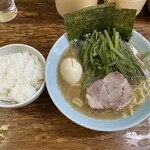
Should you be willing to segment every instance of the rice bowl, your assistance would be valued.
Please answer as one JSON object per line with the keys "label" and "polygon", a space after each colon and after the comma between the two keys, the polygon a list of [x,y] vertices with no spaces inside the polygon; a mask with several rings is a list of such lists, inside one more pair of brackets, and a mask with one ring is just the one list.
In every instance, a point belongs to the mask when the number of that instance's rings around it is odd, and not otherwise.
{"label": "rice bowl", "polygon": [[[9,108],[17,108],[25,106],[30,103],[37,99],[44,89],[44,70],[42,70],[41,71],[43,75],[43,82],[41,79],[41,83],[36,85],[37,80],[36,75],[37,77],[40,75],[36,74],[38,70],[35,70],[34,75],[30,77],[31,71],[32,73],[31,67],[35,65],[36,67],[36,62],[41,64],[43,69],[44,69],[45,64],[45,60],[41,53],[39,52],[34,48],[30,46],[22,44],[9,44],[11,45],[7,45],[0,48],[0,55],[5,65],[7,63],[6,68],[0,68],[2,73],[3,69],[4,69],[8,72],[6,73],[10,76],[5,76],[8,78],[7,83],[8,81],[6,89],[10,87],[10,89],[7,97],[1,93],[1,96],[0,107]],[[19,100],[13,103],[13,97],[17,97],[15,98]],[[13,64],[14,66],[18,65],[17,69],[13,68]],[[8,64],[9,64],[10,68],[7,68]],[[24,69],[20,73],[21,68]],[[30,88],[30,92],[26,89]],[[6,92],[4,87],[3,92]],[[20,62],[19,64],[17,61],[18,59]],[[15,81],[13,81],[14,76],[15,77]],[[5,80],[3,86],[5,87]],[[19,79],[19,74],[21,74],[20,78]],[[20,61],[24,61],[26,62],[24,63]],[[29,65],[26,61],[29,61]],[[29,82],[26,81],[29,79]],[[11,60],[10,64],[9,60]],[[18,86],[16,86],[17,84],[18,82]],[[36,88],[38,89],[34,89],[34,87]],[[23,68],[21,67],[25,67],[26,68]],[[18,91],[21,90],[20,92]]]}

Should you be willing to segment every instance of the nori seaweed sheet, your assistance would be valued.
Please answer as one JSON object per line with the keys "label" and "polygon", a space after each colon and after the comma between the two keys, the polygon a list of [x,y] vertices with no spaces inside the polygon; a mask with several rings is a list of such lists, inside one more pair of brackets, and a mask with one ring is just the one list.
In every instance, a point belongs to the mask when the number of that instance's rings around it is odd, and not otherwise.
{"label": "nori seaweed sheet", "polygon": [[69,13],[64,16],[64,20],[68,36],[68,40],[72,40],[76,38],[80,38],[81,39],[85,34],[93,32],[95,30],[102,31],[109,28],[110,29],[115,28],[120,32],[123,37],[127,37],[131,36],[133,26],[135,17],[136,15],[136,10],[130,9],[116,9],[115,4],[116,3],[106,3],[108,4],[103,4],[95,6],[84,8],[80,10]]}
{"label": "nori seaweed sheet", "polygon": [[121,36],[124,37],[129,37],[131,36],[134,23],[134,22],[136,15],[136,10],[134,9],[116,9],[116,14],[114,27],[118,30],[116,31],[120,31]]}

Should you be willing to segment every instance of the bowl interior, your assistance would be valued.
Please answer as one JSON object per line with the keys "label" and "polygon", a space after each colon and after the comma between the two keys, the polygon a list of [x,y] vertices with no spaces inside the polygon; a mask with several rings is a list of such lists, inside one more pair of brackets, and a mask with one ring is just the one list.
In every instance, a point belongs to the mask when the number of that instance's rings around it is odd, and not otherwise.
{"label": "bowl interior", "polygon": [[[0,56],[2,56],[7,55],[11,53],[11,54],[16,53],[28,51],[29,53],[34,55],[38,57],[42,64],[45,66],[45,59],[41,53],[34,48],[30,46],[22,44],[11,44],[9,45],[5,45],[7,46],[0,47]],[[44,81],[40,88],[36,93],[35,95],[34,95],[29,99],[23,102],[17,104],[13,104],[9,102],[0,101],[0,107],[9,108],[17,108],[22,107],[26,105],[31,103],[32,102],[36,99],[37,99],[40,94],[41,94],[44,89],[45,82],[44,84]]]}
{"label": "bowl interior", "polygon": [[[112,120],[107,120],[95,119],[84,115],[78,112],[68,104],[61,93],[57,84],[57,67],[58,61],[60,57],[63,52],[69,45],[66,33],[59,38],[59,39],[54,45],[50,51],[50,52],[47,59],[46,66],[46,84],[48,91],[49,95],[50,95],[53,102],[62,113],[71,120],[76,123],[84,127],[95,130],[100,131],[116,131],[126,129],[135,125],[139,123],[145,119],[150,115],[150,97],[147,97],[147,98],[145,102],[137,111],[135,111],[133,116],[129,116],[125,118],[123,118]],[[142,51],[149,49],[150,49],[150,44],[145,38],[135,31],[133,31],[133,36],[130,41],[136,48],[141,50]]]}

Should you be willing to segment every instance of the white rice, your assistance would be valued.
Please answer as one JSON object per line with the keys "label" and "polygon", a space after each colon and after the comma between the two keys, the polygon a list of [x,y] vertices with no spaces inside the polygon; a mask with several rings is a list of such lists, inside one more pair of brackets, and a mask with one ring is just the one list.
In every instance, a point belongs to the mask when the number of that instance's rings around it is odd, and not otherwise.
{"label": "white rice", "polygon": [[14,103],[19,103],[24,101],[32,97],[37,91],[41,86],[44,80],[44,65],[39,61],[38,57],[33,55],[29,54],[29,52],[25,52],[21,53],[9,54],[4,56],[0,56],[0,100],[4,101],[8,101]]}

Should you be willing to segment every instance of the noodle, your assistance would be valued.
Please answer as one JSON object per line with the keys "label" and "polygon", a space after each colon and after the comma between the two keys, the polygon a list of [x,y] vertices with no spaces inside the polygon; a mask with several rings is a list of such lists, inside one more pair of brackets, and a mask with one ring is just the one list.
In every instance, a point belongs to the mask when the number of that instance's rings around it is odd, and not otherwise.
{"label": "noodle", "polygon": [[149,87],[147,83],[148,83],[148,80],[144,81],[145,80],[141,80],[139,84],[136,88],[133,89],[133,100],[132,105],[139,105],[143,103],[146,97],[149,93]]}
{"label": "noodle", "polygon": [[130,111],[130,115],[133,116],[133,108],[131,104],[129,108],[131,109],[129,109]]}
{"label": "noodle", "polygon": [[139,105],[143,103],[145,97],[144,94],[143,90],[139,88],[136,88],[134,91],[134,98],[133,105]]}
{"label": "noodle", "polygon": [[76,97],[72,100],[73,103],[80,107],[84,106],[83,105],[83,104],[82,100]]}
{"label": "noodle", "polygon": [[[129,103],[129,113],[132,117],[134,111],[133,110],[134,106],[138,106],[142,104],[143,103],[144,103],[146,96],[150,93],[149,90],[150,86],[149,88],[148,84],[150,81],[149,79],[145,80],[141,80],[137,86],[133,89],[133,97],[132,95],[133,99],[131,103],[130,105]],[[125,115],[124,113],[123,116]]]}

